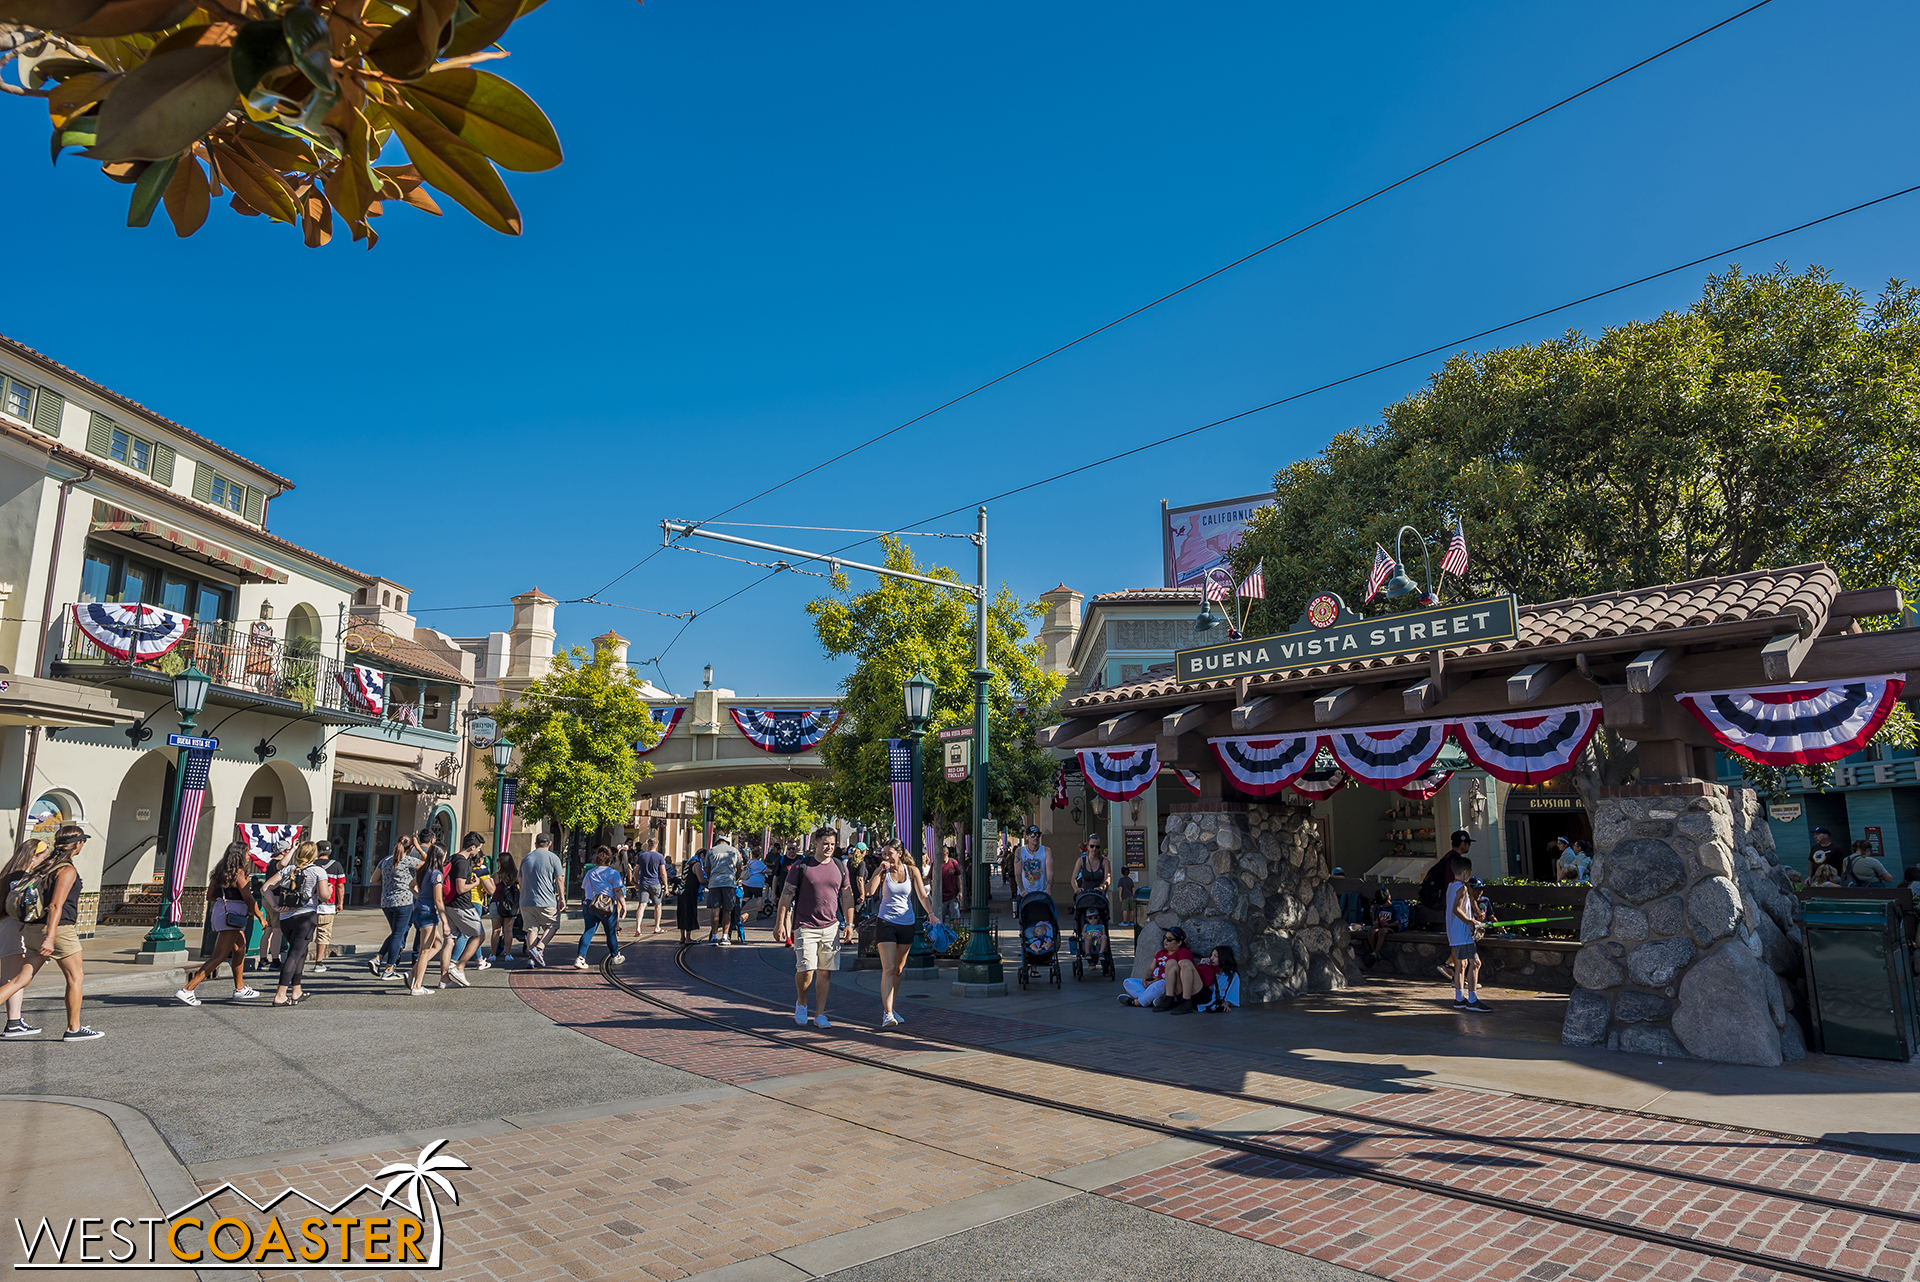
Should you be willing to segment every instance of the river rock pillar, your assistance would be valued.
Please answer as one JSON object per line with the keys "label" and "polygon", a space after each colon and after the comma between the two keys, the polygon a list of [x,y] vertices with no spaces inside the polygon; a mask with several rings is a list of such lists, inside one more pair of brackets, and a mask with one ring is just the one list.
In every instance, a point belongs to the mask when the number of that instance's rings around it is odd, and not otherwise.
{"label": "river rock pillar", "polygon": [[1317,827],[1304,807],[1200,800],[1172,806],[1136,953],[1134,975],[1145,978],[1167,927],[1181,925],[1197,958],[1223,943],[1234,947],[1241,973],[1243,1002],[1248,1004],[1343,988],[1361,975],[1351,951],[1347,928],[1331,885]]}
{"label": "river rock pillar", "polygon": [[1803,927],[1789,878],[1773,855],[1774,845],[1761,801],[1752,790],[1691,780],[1602,790],[1594,823],[1596,854],[1562,1042],[1658,1055],[1770,1066],[1805,1057]]}

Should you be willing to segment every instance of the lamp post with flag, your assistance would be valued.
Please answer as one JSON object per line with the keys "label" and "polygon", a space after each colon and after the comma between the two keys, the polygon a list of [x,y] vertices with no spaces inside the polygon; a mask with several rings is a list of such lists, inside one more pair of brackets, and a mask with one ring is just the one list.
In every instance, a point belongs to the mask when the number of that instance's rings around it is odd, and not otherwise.
{"label": "lamp post with flag", "polygon": [[180,749],[174,768],[174,786],[170,807],[172,822],[161,902],[154,926],[145,938],[136,961],[146,964],[184,960],[187,945],[179,924],[186,873],[208,783],[211,759],[219,740],[194,736],[197,715],[203,710],[213,678],[193,665],[172,677],[174,702],[179,714],[180,733],[169,737],[169,745]]}
{"label": "lamp post with flag", "polygon": [[[904,791],[897,783],[893,789],[896,836],[903,841],[924,875],[928,872],[921,814],[921,783],[922,777],[921,742],[930,719],[935,684],[921,672],[902,684],[908,737],[904,742],[907,780]],[[938,959],[927,939],[925,917],[918,917],[906,970],[916,978],[937,978]],[[935,874],[927,879],[932,909],[938,912],[940,888]]]}
{"label": "lamp post with flag", "polygon": [[510,834],[511,816],[517,796],[517,779],[506,773],[510,765],[515,745],[501,738],[492,744],[491,750],[497,778],[496,795],[494,845],[496,870],[505,854]]}

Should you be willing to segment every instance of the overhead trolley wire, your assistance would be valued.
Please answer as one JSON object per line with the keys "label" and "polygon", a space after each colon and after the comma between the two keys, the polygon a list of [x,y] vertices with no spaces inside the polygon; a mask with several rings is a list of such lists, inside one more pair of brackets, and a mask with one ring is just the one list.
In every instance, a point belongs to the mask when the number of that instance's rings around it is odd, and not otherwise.
{"label": "overhead trolley wire", "polygon": [[[1302,226],[1120,316],[1015,367],[889,429],[860,442],[756,494],[733,503],[699,525],[709,523],[772,494],[1075,347],[1323,225],[1594,92],[1766,6],[1773,0],[1758,0],[1742,10],[1569,95]],[[663,549],[657,547],[597,591],[604,592],[652,560]]]}

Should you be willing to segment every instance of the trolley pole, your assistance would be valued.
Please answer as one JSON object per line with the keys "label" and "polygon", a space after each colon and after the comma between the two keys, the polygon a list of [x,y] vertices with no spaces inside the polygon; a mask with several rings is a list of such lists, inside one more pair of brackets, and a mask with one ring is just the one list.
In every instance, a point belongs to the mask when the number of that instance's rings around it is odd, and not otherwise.
{"label": "trolley pole", "polygon": [[990,938],[989,921],[990,873],[984,832],[989,802],[989,685],[991,673],[988,663],[987,636],[987,511],[983,505],[978,511],[978,527],[974,538],[977,554],[975,641],[976,645],[975,682],[973,808],[971,845],[974,880],[971,927],[968,944],[958,969],[959,985],[1004,985],[1004,973],[996,941]]}

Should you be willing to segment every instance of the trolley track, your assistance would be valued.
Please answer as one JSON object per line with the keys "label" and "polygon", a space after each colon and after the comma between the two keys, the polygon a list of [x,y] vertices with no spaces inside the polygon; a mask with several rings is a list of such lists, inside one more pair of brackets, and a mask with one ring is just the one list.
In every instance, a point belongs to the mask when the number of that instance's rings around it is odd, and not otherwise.
{"label": "trolley track", "polygon": [[[1026,1093],[799,1040],[783,1034],[735,1023],[669,1000],[615,973],[609,959],[600,970],[611,985],[663,1011],[775,1046],[806,1051],[820,1057],[1122,1127],[1296,1165],[1330,1174],[1479,1206],[1734,1263],[1827,1282],[1877,1282],[1870,1276],[1577,1211],[1383,1169],[1379,1163],[1400,1159],[1398,1154],[1362,1161],[1299,1148],[1267,1139],[1245,1139],[1195,1127],[1116,1113],[1087,1105],[1038,1098]],[[1695,1174],[1626,1160],[1588,1154],[1530,1140],[1500,1138],[1199,1085],[1179,1088],[1260,1106],[1276,1106],[1389,1132],[1397,1129],[1435,1138],[1549,1157],[1557,1161],[1649,1175],[1681,1185],[1691,1184],[1866,1217],[1920,1225],[1920,1214],[1807,1193],[1784,1191],[1704,1173]],[[1119,1070],[1088,1068],[1032,1054],[913,1033],[918,1042],[1161,1087],[1179,1085]],[[692,980],[773,1010],[780,1007],[766,998],[703,976],[687,965],[688,946],[676,952],[677,967]],[[873,1033],[878,1029],[849,1021],[846,1026]],[[1335,1137],[1298,1132],[1304,1140]],[[1780,1137],[1804,1143],[1803,1137]]]}

